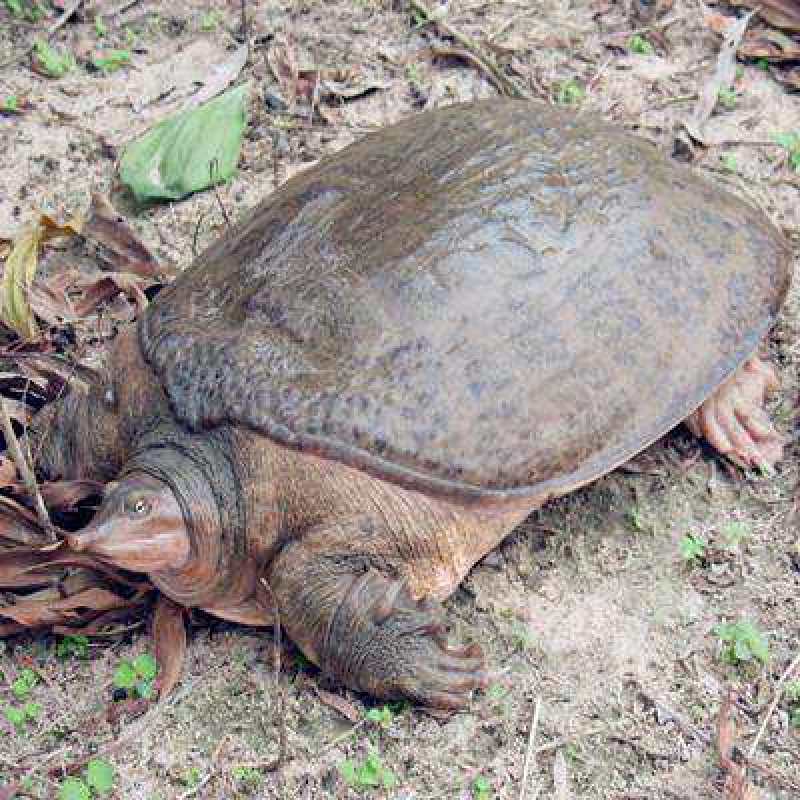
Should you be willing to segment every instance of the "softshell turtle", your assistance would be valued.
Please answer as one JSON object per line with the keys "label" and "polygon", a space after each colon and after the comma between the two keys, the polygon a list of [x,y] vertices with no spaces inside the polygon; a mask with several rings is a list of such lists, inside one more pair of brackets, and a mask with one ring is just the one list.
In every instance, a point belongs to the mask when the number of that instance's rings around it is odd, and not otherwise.
{"label": "softshell turtle", "polygon": [[160,294],[136,326],[118,335],[105,372],[39,414],[32,431],[46,473],[112,481],[97,515],[68,542],[125,568],[143,571],[173,600],[243,622],[269,622],[257,590],[263,576],[284,628],[307,657],[354,690],[456,708],[485,680],[479,646],[449,647],[438,602],[453,592],[472,565],[498,544],[531,510],[614,469],[688,417],[692,429],[744,464],[774,463],[783,446],[762,407],[775,373],[756,354],[788,291],[789,250],[783,238],[761,213],[661,156],[653,145],[589,116],[523,101],[496,100],[422,113],[359,141],[285,183]]}

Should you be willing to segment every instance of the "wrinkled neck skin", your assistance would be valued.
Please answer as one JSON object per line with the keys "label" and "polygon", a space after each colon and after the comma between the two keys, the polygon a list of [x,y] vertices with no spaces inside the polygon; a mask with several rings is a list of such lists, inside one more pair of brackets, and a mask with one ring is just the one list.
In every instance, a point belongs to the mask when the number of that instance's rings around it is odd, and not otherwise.
{"label": "wrinkled neck skin", "polygon": [[177,568],[150,572],[152,581],[175,601],[186,606],[202,607],[211,606],[222,599],[233,602],[253,592],[252,567],[247,550],[247,522],[238,475],[233,462],[233,451],[228,430],[223,427],[206,434],[192,434],[170,420],[164,422],[144,436],[121,472],[120,479],[124,482],[128,476],[145,475],[168,487],[180,508],[189,538],[189,558]]}
{"label": "wrinkled neck skin", "polygon": [[78,381],[72,382],[63,397],[45,406],[34,418],[28,430],[27,439],[37,470],[49,479],[87,479],[106,481],[116,476],[142,434],[157,425],[168,413],[168,405],[161,387],[142,358],[134,326],[130,326],[119,333],[113,343],[106,367],[89,383]]}

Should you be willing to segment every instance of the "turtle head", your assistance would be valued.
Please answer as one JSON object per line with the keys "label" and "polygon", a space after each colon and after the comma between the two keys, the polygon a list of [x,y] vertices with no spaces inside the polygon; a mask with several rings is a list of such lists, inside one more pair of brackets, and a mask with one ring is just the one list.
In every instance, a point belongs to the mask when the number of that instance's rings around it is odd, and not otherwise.
{"label": "turtle head", "polygon": [[190,534],[181,507],[170,486],[146,473],[132,472],[121,480],[108,485],[102,506],[88,526],[66,538],[72,550],[88,552],[117,567],[139,572],[160,572],[180,569],[188,563],[191,549]]}

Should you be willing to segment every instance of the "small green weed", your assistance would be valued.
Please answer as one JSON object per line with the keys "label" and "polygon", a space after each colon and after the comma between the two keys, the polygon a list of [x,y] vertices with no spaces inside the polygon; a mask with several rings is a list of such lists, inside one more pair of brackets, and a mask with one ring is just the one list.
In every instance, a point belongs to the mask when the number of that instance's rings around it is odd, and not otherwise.
{"label": "small green weed", "polygon": [[69,52],[62,52],[56,49],[43,40],[37,40],[34,45],[33,50],[33,54],[36,65],[41,73],[49,77],[56,78],[62,77],[75,67],[75,57]]}
{"label": "small green weed", "polygon": [[42,711],[40,703],[28,702],[21,706],[8,706],[4,708],[3,713],[5,717],[15,728],[18,732],[22,732],[28,723],[36,720]]}
{"label": "small green weed", "polygon": [[22,670],[11,686],[12,692],[17,700],[24,700],[29,696],[33,688],[39,683],[39,678],[36,672],[31,669],[27,668]]}
{"label": "small green weed", "polygon": [[92,56],[91,63],[96,70],[106,73],[111,73],[130,63],[132,55],[130,50],[115,49],[106,51],[101,55]]}
{"label": "small green weed", "polygon": [[651,42],[646,38],[640,35],[634,35],[629,38],[627,45],[629,51],[639,55],[654,55],[654,48]]}
{"label": "small green weed", "polygon": [[142,653],[131,661],[127,659],[120,661],[114,673],[113,682],[116,688],[125,690],[129,695],[134,694],[141,698],[146,699],[152,695],[153,689],[153,683],[157,674],[158,667],[154,657],[148,653]]}
{"label": "small green weed", "polygon": [[205,32],[209,32],[217,29],[223,18],[223,16],[221,12],[217,10],[210,10],[201,17],[200,24],[200,29]]}
{"label": "small green weed", "polygon": [[762,633],[750,621],[742,620],[737,622],[717,625],[713,630],[723,644],[722,655],[723,661],[732,665],[738,665],[756,660],[765,663],[769,660],[769,646]]}
{"label": "small green weed", "polygon": [[201,774],[199,767],[193,766],[184,772],[179,779],[183,784],[189,788],[195,788],[200,784]]}
{"label": "small green weed", "polygon": [[775,142],[786,149],[788,155],[787,158],[789,166],[794,172],[800,172],[800,133],[796,132],[784,133],[775,134],[773,138]]}
{"label": "small green weed", "polygon": [[11,16],[19,19],[23,18],[31,22],[36,22],[42,19],[45,15],[45,10],[40,6],[38,2],[30,2],[26,0],[3,0],[3,3],[8,10]]}
{"label": "small green weed", "polygon": [[735,156],[731,154],[724,154],[719,156],[720,161],[725,170],[736,173],[738,170],[738,164]]}
{"label": "small green weed", "polygon": [[114,785],[115,772],[113,766],[108,762],[101,759],[92,759],[88,764],[82,777],[68,777],[61,784],[58,795],[58,800],[90,800],[96,797],[102,797],[109,794],[112,790]]}
{"label": "small green weed", "polygon": [[559,84],[555,93],[555,99],[558,104],[565,105],[578,105],[585,97],[585,89],[578,83],[576,79],[572,78]]}
{"label": "small green weed", "polygon": [[56,645],[56,655],[58,659],[65,660],[71,658],[84,659],[88,659],[89,649],[89,641],[87,637],[82,635],[64,635]]}
{"label": "small green weed", "polygon": [[232,771],[232,775],[234,779],[242,788],[249,789],[258,789],[263,781],[263,776],[259,771],[250,767],[234,767]]}
{"label": "small green weed", "polygon": [[380,708],[373,708],[368,710],[365,715],[367,719],[385,729],[390,728],[394,719],[394,713],[386,704]]}
{"label": "small green weed", "polygon": [[680,552],[682,557],[686,562],[691,564],[703,558],[706,550],[706,543],[701,537],[691,534],[687,534],[681,540],[679,546]]}
{"label": "small green weed", "polygon": [[339,772],[346,783],[353,788],[360,790],[375,788],[391,789],[397,785],[397,779],[393,772],[383,764],[377,752],[372,751],[360,764],[348,759],[338,765]]}
{"label": "small green weed", "polygon": [[479,775],[472,781],[471,791],[473,800],[491,800],[492,796],[492,787],[490,781],[485,776]]}
{"label": "small green weed", "polygon": [[726,110],[732,110],[736,108],[738,96],[735,90],[731,87],[721,87],[718,92],[718,101]]}
{"label": "small green weed", "polygon": [[108,32],[108,27],[101,17],[97,16],[95,19],[94,26],[96,35],[100,38],[105,37]]}
{"label": "small green weed", "polygon": [[740,521],[731,521],[721,526],[720,531],[721,536],[727,549],[732,551],[736,550],[745,539],[750,535],[751,529],[747,523]]}
{"label": "small green weed", "polygon": [[15,113],[19,111],[19,98],[15,95],[10,95],[0,100],[0,113]]}

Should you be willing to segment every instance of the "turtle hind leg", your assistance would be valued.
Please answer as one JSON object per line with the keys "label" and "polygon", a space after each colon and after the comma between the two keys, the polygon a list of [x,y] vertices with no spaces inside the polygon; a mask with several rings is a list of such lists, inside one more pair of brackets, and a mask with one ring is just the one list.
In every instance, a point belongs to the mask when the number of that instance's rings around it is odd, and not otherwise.
{"label": "turtle hind leg", "polygon": [[771,469],[782,457],[787,439],[775,429],[764,407],[767,397],[778,388],[779,384],[774,366],[754,355],[749,359],[696,410],[685,421],[693,434],[707,439],[716,450],[741,466]]}
{"label": "turtle hind leg", "polygon": [[[438,602],[413,600],[403,580],[392,576],[385,561],[357,553],[358,543],[364,539],[364,529],[357,521],[320,527],[287,546],[270,566],[268,579],[279,606],[282,626],[310,659],[348,687],[385,699],[407,698],[418,703],[440,708],[455,709],[465,706],[473,689],[486,686],[481,650],[476,645],[459,649],[447,646],[442,610]],[[371,528],[372,537],[384,535]]]}

